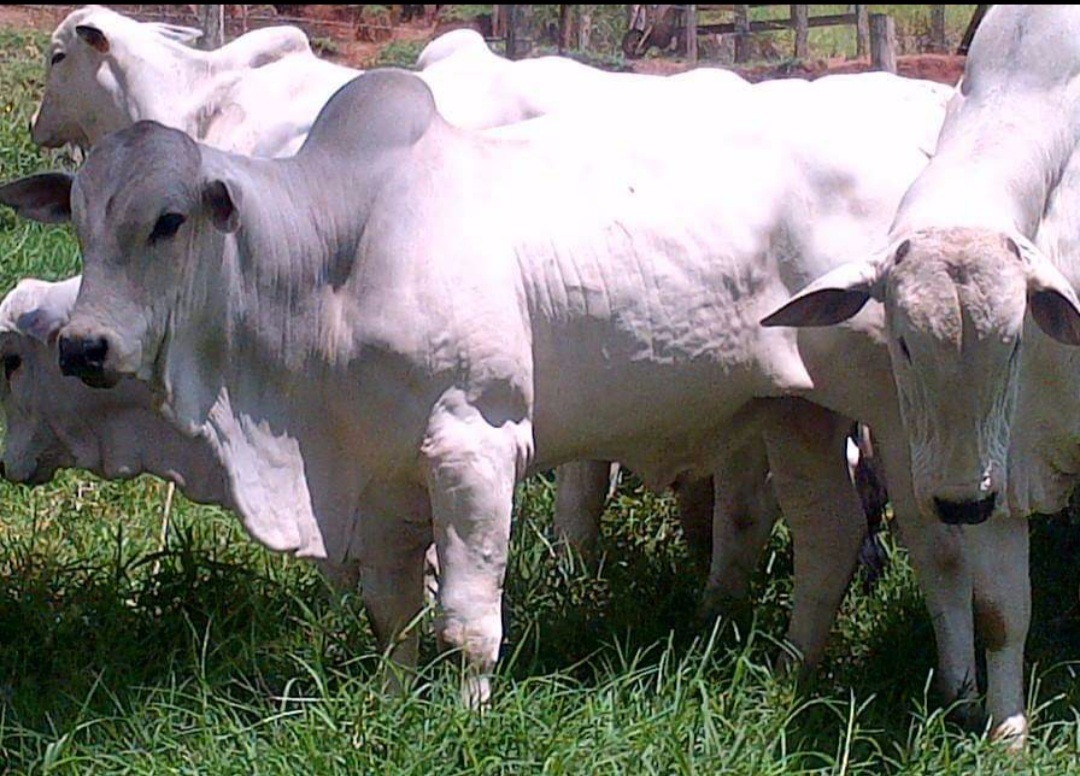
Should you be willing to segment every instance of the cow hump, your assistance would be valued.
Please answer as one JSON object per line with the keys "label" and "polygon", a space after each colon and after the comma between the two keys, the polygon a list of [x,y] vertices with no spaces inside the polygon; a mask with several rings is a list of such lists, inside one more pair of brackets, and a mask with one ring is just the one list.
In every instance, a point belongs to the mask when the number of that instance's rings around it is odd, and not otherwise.
{"label": "cow hump", "polygon": [[430,89],[420,78],[406,71],[386,68],[367,72],[347,83],[329,100],[318,116],[301,153],[330,152],[342,147],[377,152],[411,145],[421,138],[438,115]]}

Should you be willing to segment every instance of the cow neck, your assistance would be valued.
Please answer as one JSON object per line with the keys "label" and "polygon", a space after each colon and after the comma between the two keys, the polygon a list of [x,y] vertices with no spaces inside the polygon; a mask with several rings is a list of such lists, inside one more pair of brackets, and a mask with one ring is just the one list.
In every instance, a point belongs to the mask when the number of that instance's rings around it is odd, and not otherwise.
{"label": "cow neck", "polygon": [[223,274],[217,287],[232,289],[227,307],[222,312],[240,353],[273,363],[283,360],[287,371],[303,369],[319,352],[316,336],[323,322],[322,295],[341,286],[359,252],[370,198],[380,181],[372,165],[342,163],[342,159],[326,159],[320,155],[273,160],[254,159],[204,150],[204,157],[217,157],[210,167],[220,172],[239,200],[240,229],[225,237],[224,261],[219,265]]}
{"label": "cow neck", "polygon": [[894,226],[894,233],[907,232],[926,226],[965,226],[1021,234],[1033,240],[1045,209],[1068,161],[1073,143],[1072,130],[1058,117],[1052,116],[1044,101],[1033,95],[1014,96],[1006,107],[993,100],[984,105],[970,100],[957,110],[943,129],[935,156],[902,200]]}
{"label": "cow neck", "polygon": [[[125,109],[132,123],[142,120],[154,120],[192,135],[197,128],[193,125],[194,107],[205,92],[208,80],[215,76],[217,71],[211,53],[187,47],[165,38],[154,37],[152,52],[142,51],[143,46],[128,46],[115,54],[114,78],[125,85],[126,104]],[[147,61],[155,62],[155,67],[146,66]],[[168,90],[163,89],[163,80],[168,82]],[[177,98],[181,101],[182,108],[177,105]]]}

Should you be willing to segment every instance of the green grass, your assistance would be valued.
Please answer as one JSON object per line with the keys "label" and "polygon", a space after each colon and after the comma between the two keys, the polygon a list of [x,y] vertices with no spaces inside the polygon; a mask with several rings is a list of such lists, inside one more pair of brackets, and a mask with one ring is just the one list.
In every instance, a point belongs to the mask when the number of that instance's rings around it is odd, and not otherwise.
{"label": "green grass", "polygon": [[[1029,647],[1033,733],[1029,752],[1019,757],[949,723],[927,683],[934,660],[932,629],[902,551],[893,549],[893,567],[872,594],[848,594],[825,661],[811,686],[797,687],[770,671],[790,603],[791,550],[785,529],[777,528],[753,586],[754,616],[721,619],[713,629],[693,616],[704,570],[689,554],[672,519],[673,503],[627,482],[604,517],[602,570],[593,573],[556,553],[551,544],[552,483],[537,477],[520,488],[506,596],[507,639],[492,708],[480,715],[459,708],[454,664],[436,661],[433,638],[423,637],[424,662],[413,691],[399,698],[381,692],[374,639],[354,596],[336,600],[306,563],[267,552],[250,541],[231,514],[176,499],[167,547],[157,543],[167,486],[149,476],[117,484],[69,472],[47,487],[0,487],[0,774],[591,773],[867,773],[1080,773],[1080,744],[1076,532],[1067,520],[1037,522],[1033,540],[1035,615]],[[40,37],[1,32],[0,90],[6,105],[0,128],[0,180],[53,167],[64,159],[45,157],[30,145],[25,126],[40,88]],[[59,278],[78,269],[76,246],[68,230],[25,226],[5,211],[0,217],[0,291],[25,274]]]}

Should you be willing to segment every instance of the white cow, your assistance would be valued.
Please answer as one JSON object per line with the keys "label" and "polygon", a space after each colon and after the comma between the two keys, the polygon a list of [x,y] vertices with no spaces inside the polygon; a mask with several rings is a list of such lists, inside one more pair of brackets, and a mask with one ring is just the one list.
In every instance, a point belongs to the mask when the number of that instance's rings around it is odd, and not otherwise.
{"label": "white cow", "polygon": [[[104,132],[126,126],[139,118],[151,118],[183,130],[213,146],[256,156],[283,156],[295,153],[324,102],[354,71],[326,63],[312,56],[305,37],[293,27],[253,32],[213,53],[200,52],[176,44],[177,30],[138,22],[104,8],[88,7],[70,14],[54,32],[46,91],[34,128],[35,139],[46,144],[95,143]],[[650,103],[650,89],[670,90],[674,84],[701,92],[686,98],[723,100],[729,91],[749,87],[739,76],[723,71],[702,71],[673,79],[609,73],[555,56],[515,63],[493,54],[477,32],[456,30],[435,40],[420,57],[420,65],[429,68],[441,48],[444,60],[425,77],[434,85],[440,106],[460,125],[476,128],[507,124],[546,113],[594,108],[607,99]],[[605,464],[560,466],[555,519],[557,530],[587,554],[594,542],[607,481]],[[729,558],[737,557],[741,568],[751,566],[776,514],[771,511],[739,518],[740,523],[760,525],[749,548],[741,538],[730,547],[717,544],[708,593],[712,599],[734,597],[747,589],[747,574],[732,575]],[[702,485],[682,487],[687,535],[707,550],[712,511],[709,501],[686,496]],[[280,51],[255,43],[274,34],[287,38]],[[40,450],[41,460],[71,455],[70,451]],[[729,495],[723,499],[730,504],[747,504],[748,495]],[[88,412],[73,412],[70,417],[83,429]],[[57,418],[37,398],[41,418]],[[10,468],[17,473],[33,464],[24,460]],[[814,644],[798,643],[808,654],[820,651]],[[730,487],[740,494],[742,479],[733,477]],[[771,498],[761,477],[762,494],[752,500]],[[264,48],[281,58],[267,64]],[[730,533],[721,519],[717,535]]]}
{"label": "white cow", "polygon": [[89,149],[105,134],[126,127],[137,120],[150,119],[182,130],[200,140],[241,153],[274,156],[295,152],[318,111],[331,94],[358,72],[320,59],[313,54],[305,34],[297,27],[281,26],[255,30],[214,51],[200,51],[183,44],[200,34],[198,30],[136,21],[102,6],[88,6],[70,13],[54,31],[49,48],[46,87],[42,102],[32,122],[33,141],[46,147],[71,143]]}
{"label": "white cow", "polygon": [[987,645],[988,705],[998,733],[1022,743],[1028,727],[1024,711],[1023,648],[1030,617],[1026,515],[1034,511],[1054,512],[1062,509],[1080,474],[1077,417],[1077,350],[1065,346],[1080,346],[1080,310],[1074,288],[1079,279],[1077,215],[1080,199],[1080,10],[1076,6],[995,6],[984,18],[970,50],[961,89],[950,104],[935,158],[906,194],[892,226],[886,251],[823,276],[772,317],[772,322],[799,326],[835,324],[853,315],[870,299],[884,302],[884,328],[910,449],[915,497],[924,517],[954,525],[970,551],[970,584],[961,592],[973,600],[975,621]]}
{"label": "white cow", "polygon": [[717,68],[700,68],[671,77],[603,71],[566,57],[554,56],[510,60],[493,53],[480,34],[473,30],[460,29],[446,33],[428,44],[418,57],[419,74],[432,89],[438,110],[449,123],[465,128],[480,128],[502,126],[549,114],[585,110],[592,111],[608,102],[634,104],[642,111],[653,110],[653,89],[669,89],[674,83],[705,89],[704,99],[726,100],[729,93],[748,89],[750,84],[733,72]]}
{"label": "white cow", "polygon": [[[102,6],[87,6],[69,14],[54,31],[49,49],[45,94],[32,123],[32,136],[37,144],[51,147],[71,143],[89,149],[105,134],[144,119],[157,120],[218,148],[254,156],[275,157],[292,155],[299,148],[320,108],[336,90],[361,72],[316,58],[302,30],[286,26],[257,29],[215,51],[205,52],[183,45],[200,34],[199,30],[137,21]],[[454,125],[475,129],[499,126],[550,113],[596,107],[598,102],[623,99],[649,105],[649,91],[671,82],[710,87],[712,99],[723,99],[726,91],[749,87],[745,81],[731,72],[705,68],[672,78],[607,72],[556,56],[514,62],[494,54],[476,32],[458,30],[445,34],[428,45],[419,60],[440,109]]]}
{"label": "white cow", "polygon": [[[185,436],[159,414],[157,400],[145,384],[128,378],[108,390],[92,389],[59,371],[56,334],[68,320],[82,278],[77,277],[57,283],[26,278],[0,302],[0,359],[5,367],[0,396],[6,422],[3,468],[7,479],[28,484],[47,483],[61,467],[80,467],[112,480],[148,472],[175,482],[190,499],[235,509],[226,471],[205,438]],[[707,597],[711,608],[748,596],[750,579],[780,508],[774,489],[789,506],[789,519],[796,545],[795,603],[786,638],[799,650],[806,667],[818,661],[851,569],[853,547],[864,529],[828,462],[835,457],[835,437],[843,421],[812,405],[801,407],[790,399],[759,403],[756,413],[763,433],[749,434],[745,445],[731,451],[717,484],[716,539]],[[713,485],[705,495],[698,485],[678,493],[689,541],[707,552],[713,541]],[[329,580],[345,589],[356,582],[356,568],[320,563]],[[800,443],[796,429],[811,423],[814,436]],[[766,442],[765,425],[777,436],[792,437],[795,441]],[[796,408],[795,426],[784,428]],[[770,475],[768,452],[776,462]]]}
{"label": "white cow", "polygon": [[[107,132],[123,128],[140,119],[154,119],[217,148],[262,157],[290,156],[300,147],[317,114],[330,95],[359,72],[315,58],[302,31],[288,26],[254,31],[213,52],[196,51],[178,43],[197,36],[199,31],[139,22],[97,5],[70,13],[53,33],[45,94],[32,126],[34,141],[49,147],[72,143],[88,148]],[[434,89],[440,110],[459,126],[477,129],[508,124],[547,113],[591,108],[608,99],[650,103],[650,89],[668,90],[673,83],[702,91],[687,98],[723,100],[729,91],[749,87],[743,79],[726,71],[704,70],[670,80],[654,76],[613,74],[558,57],[514,62],[493,54],[477,32],[460,30],[445,34],[429,44],[418,60],[423,68],[439,65],[423,75]],[[596,530],[606,479],[596,465],[574,464],[560,469],[555,521],[557,529],[588,555]]]}
{"label": "white cow", "polygon": [[[35,218],[63,218],[70,200],[86,259],[86,279],[60,344],[62,366],[98,385],[132,373],[160,389],[175,423],[210,440],[229,475],[235,502],[250,532],[270,547],[364,566],[364,595],[379,635],[389,639],[420,605],[420,559],[433,527],[442,566],[439,632],[445,644],[461,649],[475,673],[472,691],[483,697],[501,638],[500,597],[514,480],[535,468],[589,455],[625,460],[651,484],[663,486],[684,470],[711,471],[747,400],[813,389],[790,332],[758,328],[757,317],[789,293],[782,276],[812,270],[821,257],[859,249],[874,227],[840,228],[843,219],[892,212],[900,166],[912,177],[926,160],[916,141],[830,127],[829,144],[777,142],[786,129],[767,111],[742,110],[734,122],[721,105],[684,108],[677,144],[669,141],[675,107],[620,134],[604,129],[598,117],[548,117],[509,140],[466,133],[444,124],[421,80],[403,73],[378,71],[356,80],[330,101],[295,160],[255,162],[217,152],[158,126],[142,124],[110,137],[93,152],[71,191],[66,176],[44,176],[6,186],[3,198]],[[829,460],[856,516],[860,513],[843,464],[843,426]],[[861,173],[864,154],[891,162],[880,175]],[[102,208],[124,215],[123,240]],[[817,431],[796,437],[814,445],[825,437]],[[838,138],[849,153],[829,151]],[[788,266],[805,254],[807,267]]]}

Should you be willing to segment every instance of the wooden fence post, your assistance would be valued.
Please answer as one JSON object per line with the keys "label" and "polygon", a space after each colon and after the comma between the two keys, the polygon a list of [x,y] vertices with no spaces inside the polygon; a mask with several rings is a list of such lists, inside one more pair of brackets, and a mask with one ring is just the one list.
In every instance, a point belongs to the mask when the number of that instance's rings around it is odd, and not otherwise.
{"label": "wooden fence post", "polygon": [[809,20],[808,5],[791,5],[791,12],[794,29],[795,48],[794,55],[797,59],[804,60],[808,58],[809,54],[808,38]]}
{"label": "wooden fence post", "polygon": [[867,5],[855,5],[856,27],[856,53],[857,57],[864,57],[868,55],[870,48],[869,43],[870,37]]}
{"label": "wooden fence post", "polygon": [[519,59],[528,54],[532,46],[532,6],[517,4],[504,5],[506,22],[506,55],[508,59],[514,60]]}
{"label": "wooden fence post", "polygon": [[870,48],[872,69],[885,71],[893,73],[897,73],[895,24],[892,17],[884,14],[870,14]]}
{"label": "wooden fence post", "polygon": [[749,59],[750,47],[749,5],[734,5],[735,48],[734,59],[735,63],[743,63]]}
{"label": "wooden fence post", "polygon": [[204,33],[199,41],[199,46],[205,50],[213,50],[221,47],[225,42],[224,21],[224,5],[208,5],[196,5],[200,25]]}
{"label": "wooden fence post", "polygon": [[946,5],[931,5],[931,20],[930,51],[934,53],[944,53],[946,50]]}
{"label": "wooden fence post", "polygon": [[698,62],[697,5],[687,5],[685,15],[685,44],[686,56],[689,61],[696,64]]}
{"label": "wooden fence post", "polygon": [[592,21],[592,11],[586,10],[586,6],[578,5],[577,8],[578,27],[577,46],[580,51],[585,51],[588,49],[591,37]]}
{"label": "wooden fence post", "polygon": [[570,8],[568,4],[559,4],[558,51],[560,55],[564,54],[570,44],[570,35],[571,29],[570,16],[569,12]]}

